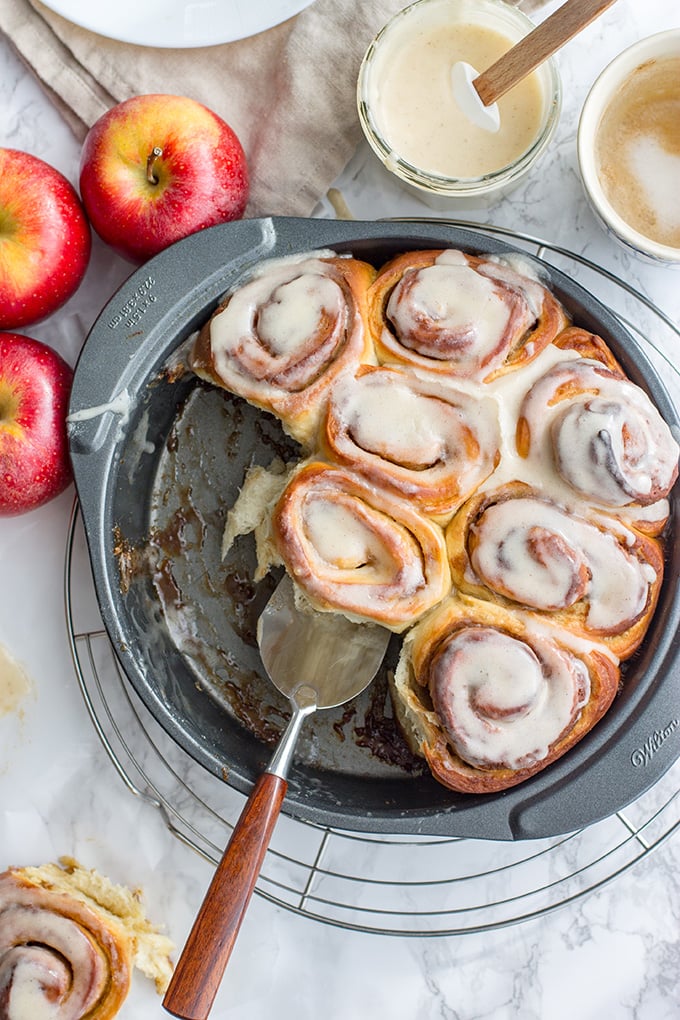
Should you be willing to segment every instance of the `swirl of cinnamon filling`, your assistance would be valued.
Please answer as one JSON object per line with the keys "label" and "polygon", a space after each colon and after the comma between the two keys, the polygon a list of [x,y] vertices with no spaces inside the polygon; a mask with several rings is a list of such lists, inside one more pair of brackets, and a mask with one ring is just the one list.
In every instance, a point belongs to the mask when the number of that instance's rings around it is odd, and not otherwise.
{"label": "swirl of cinnamon filling", "polygon": [[313,442],[330,385],[341,371],[365,361],[376,361],[366,324],[366,292],[375,275],[374,268],[359,260],[337,257],[316,257],[312,253],[306,257],[264,261],[250,280],[235,289],[200,332],[191,355],[191,367],[197,374],[279,417],[287,431],[303,445]]}
{"label": "swirl of cinnamon filling", "polygon": [[428,683],[434,709],[450,743],[463,761],[475,766],[518,770],[544,760],[552,746],[573,727],[590,695],[589,673],[585,665],[574,654],[549,642],[535,638],[529,642],[485,625],[463,628],[447,637],[432,656],[429,666]]}
{"label": "swirl of cinnamon filling", "polygon": [[517,448],[521,456],[527,457],[543,444],[559,475],[575,493],[606,507],[650,506],[666,497],[677,477],[679,448],[668,426],[643,389],[593,358],[579,358],[558,363],[533,384],[521,406],[517,428]]}
{"label": "swirl of cinnamon filling", "polygon": [[278,554],[291,575],[316,610],[341,612],[353,618],[377,622],[395,631],[403,630],[444,597],[451,585],[443,533],[437,525],[411,508],[409,504],[375,488],[347,470],[312,461],[293,474],[274,510],[272,521],[272,539]]}
{"label": "swirl of cinnamon filling", "polygon": [[640,642],[655,606],[663,576],[663,556],[657,540],[624,527],[619,522],[593,512],[587,518],[576,515],[518,483],[472,499],[447,528],[447,542],[454,583],[480,597],[499,596],[521,606],[557,615],[563,624],[591,636],[603,638],[618,658],[629,657]]}
{"label": "swirl of cinnamon filling", "polygon": [[34,884],[16,869],[0,874],[0,1015],[6,1020],[78,1020],[85,1018],[107,1020],[117,1014],[129,990],[132,966],[132,953],[127,937],[85,904],[60,892],[54,892]]}
{"label": "swirl of cinnamon filling", "polygon": [[577,638],[528,612],[519,614],[494,603],[454,593],[433,610],[407,635],[391,684],[396,715],[409,746],[426,759],[434,777],[445,786],[462,792],[487,793],[510,788],[548,766],[581,740],[608,710],[618,689],[619,670],[614,660],[599,646]]}
{"label": "swirl of cinnamon filling", "polygon": [[547,610],[565,608],[586,597],[589,601],[585,620],[592,629],[603,633],[619,631],[634,622],[647,606],[650,584],[657,582],[657,573],[649,563],[640,561],[630,550],[629,535],[617,535],[572,515],[544,500],[533,498],[520,498],[489,505],[471,527],[469,537],[470,558],[474,569],[489,587],[524,605]]}
{"label": "swirl of cinnamon filling", "polygon": [[453,250],[408,252],[396,258],[381,269],[369,293],[370,321],[379,361],[412,364],[435,371],[485,381],[533,359],[566,325],[566,316],[557,299],[537,279],[514,270],[507,264]]}
{"label": "swirl of cinnamon filling", "polygon": [[346,373],[335,385],[329,403],[324,436],[326,451],[330,459],[350,467],[369,481],[413,502],[424,513],[444,523],[459,505],[492,473],[499,459],[500,435],[497,404],[490,398],[457,390],[448,380],[417,370],[395,366],[361,366],[355,374]]}

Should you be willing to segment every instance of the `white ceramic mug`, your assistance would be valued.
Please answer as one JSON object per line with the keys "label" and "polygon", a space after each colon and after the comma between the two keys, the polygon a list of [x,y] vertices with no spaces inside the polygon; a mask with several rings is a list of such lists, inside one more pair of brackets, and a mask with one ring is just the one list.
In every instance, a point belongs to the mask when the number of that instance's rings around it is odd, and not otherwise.
{"label": "white ceramic mug", "polygon": [[[644,39],[625,50],[604,69],[593,85],[585,101],[579,123],[577,148],[580,173],[586,195],[598,219],[611,236],[640,257],[666,264],[680,264],[680,246],[660,243],[631,226],[611,202],[603,187],[596,151],[597,139],[603,117],[612,99],[633,75],[667,58],[680,58],[680,28],[662,32]],[[680,227],[680,177],[677,193],[677,213]],[[677,86],[680,103],[680,76]]]}

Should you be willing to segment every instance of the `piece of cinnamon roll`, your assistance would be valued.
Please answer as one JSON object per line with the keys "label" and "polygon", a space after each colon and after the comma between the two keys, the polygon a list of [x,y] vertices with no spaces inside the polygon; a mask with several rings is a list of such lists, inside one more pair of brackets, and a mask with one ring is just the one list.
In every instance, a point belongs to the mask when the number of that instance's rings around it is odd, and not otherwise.
{"label": "piece of cinnamon roll", "polygon": [[437,524],[420,514],[406,502],[376,488],[349,471],[320,462],[309,462],[294,472],[274,510],[271,522],[271,542],[285,567],[316,610],[339,612],[359,620],[376,622],[397,632],[407,628],[449,592],[450,578],[443,532]]}
{"label": "piece of cinnamon roll", "polygon": [[677,477],[679,448],[668,426],[645,392],[622,374],[615,362],[598,353],[607,350],[601,340],[584,331],[571,328],[557,343],[567,351],[587,352],[594,356],[565,359],[552,367],[532,385],[520,408],[516,437],[517,449],[521,457],[534,459],[555,470],[562,482],[578,497],[614,512],[621,512],[639,528],[653,535],[661,530],[668,516],[667,496]]}
{"label": "piece of cinnamon roll", "polygon": [[569,642],[569,635],[542,622],[537,624],[530,614],[511,613],[501,606],[458,595],[443,602],[407,635],[392,686],[395,711],[411,749],[425,757],[434,778],[451,789],[471,793],[492,793],[517,785],[555,761],[581,740],[604,715],[616,695],[620,673],[614,661],[599,647]]}
{"label": "piece of cinnamon roll", "polygon": [[116,1016],[129,991],[133,965],[137,965],[156,981],[159,992],[165,991],[173,968],[167,954],[173,946],[145,919],[140,904],[129,890],[112,884],[105,878],[65,858],[60,866],[52,864],[38,867],[12,868],[0,875],[0,1016],[5,1020],[105,1020]]}
{"label": "piece of cinnamon roll", "polygon": [[487,381],[531,361],[567,325],[567,317],[559,301],[535,277],[516,271],[508,262],[470,255],[456,250],[430,250],[403,253],[382,267],[369,291],[370,323],[379,360],[384,363],[404,363],[464,378]]}
{"label": "piece of cinnamon roll", "polygon": [[402,366],[361,366],[355,373],[347,373],[336,382],[332,392],[322,435],[323,451],[330,460],[350,468],[371,483],[411,502],[418,510],[444,524],[457,508],[494,470],[500,455],[500,431],[497,402],[476,392],[464,392],[445,378]]}
{"label": "piece of cinnamon roll", "polygon": [[642,640],[655,609],[663,577],[663,553],[658,540],[623,526],[618,520],[594,512],[577,514],[521,483],[512,483],[471,498],[452,520],[446,533],[453,583],[462,590],[481,598],[500,600],[506,606],[538,610],[566,628],[592,639],[601,640],[619,660],[630,656]]}
{"label": "piece of cinnamon roll", "polygon": [[278,416],[287,432],[305,446],[313,444],[330,385],[340,372],[363,362],[375,362],[375,355],[366,325],[367,313],[366,295],[376,269],[361,260],[311,253],[301,256],[263,262],[249,279],[230,294],[200,331],[189,360],[194,372],[211,382],[245,398],[249,402]]}

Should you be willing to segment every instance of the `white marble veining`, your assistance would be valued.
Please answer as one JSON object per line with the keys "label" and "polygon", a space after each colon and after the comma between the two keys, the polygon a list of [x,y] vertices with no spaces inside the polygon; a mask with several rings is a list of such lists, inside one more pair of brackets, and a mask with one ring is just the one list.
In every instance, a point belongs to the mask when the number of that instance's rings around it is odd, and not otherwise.
{"label": "white marble veining", "polygon": [[[666,1020],[680,1017],[680,843],[675,835],[599,889],[537,919],[496,930],[446,937],[388,937],[342,930],[299,916],[255,895],[213,1012],[215,1020],[264,1020],[275,1014],[283,1020],[339,1020],[387,1015],[399,1020]],[[63,610],[64,550],[73,494],[70,490],[46,507],[20,518],[0,520],[0,641],[25,668],[33,687],[18,711],[0,718],[0,865],[39,863],[66,853],[124,883],[142,888],[149,913],[181,946],[212,873],[212,866],[170,834],[158,810],[130,793],[107,758],[87,714],[71,662]],[[474,208],[451,215],[474,223],[493,223],[536,235],[583,255],[626,280],[657,303],[676,323],[680,320],[680,270],[642,264],[613,244],[592,218],[578,179],[574,141],[579,111],[588,87],[608,60],[641,36],[680,25],[680,14],[669,0],[621,0],[558,56],[566,95],[560,126],[548,153],[520,189],[490,209]],[[80,147],[49,101],[4,40],[0,39],[0,145],[25,149],[48,160],[75,182]],[[84,285],[62,311],[27,332],[50,343],[72,363],[98,311],[131,268],[97,241]],[[438,215],[390,178],[363,144],[336,183],[355,218]],[[152,1020],[166,1015],[152,986],[137,974],[122,1020]],[[654,796],[664,805],[678,787],[678,766],[638,805],[627,810],[633,822],[653,815]],[[588,835],[609,850],[614,837],[603,828]],[[416,877],[422,858],[413,846],[407,869]],[[651,842],[671,824],[666,814],[656,830],[650,826]],[[318,214],[333,217],[333,206],[324,199]],[[81,613],[97,619],[85,598]]]}

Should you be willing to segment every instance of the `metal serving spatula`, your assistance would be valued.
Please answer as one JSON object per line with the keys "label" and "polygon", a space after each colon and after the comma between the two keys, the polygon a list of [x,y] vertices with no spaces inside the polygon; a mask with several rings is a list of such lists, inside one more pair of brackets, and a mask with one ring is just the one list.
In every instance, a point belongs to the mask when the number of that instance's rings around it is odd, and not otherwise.
{"label": "metal serving spatula", "polygon": [[337,614],[300,612],[295,604],[293,583],[285,574],[266,606],[258,622],[258,642],[263,663],[273,684],[290,699],[293,714],[266,771],[259,777],[235,827],[192,928],[163,1001],[164,1009],[186,1020],[206,1020],[249,904],[287,789],[287,776],[300,730],[306,717],[316,710],[337,707],[363,691],[375,675],[383,659],[391,634],[384,627],[354,623]]}

